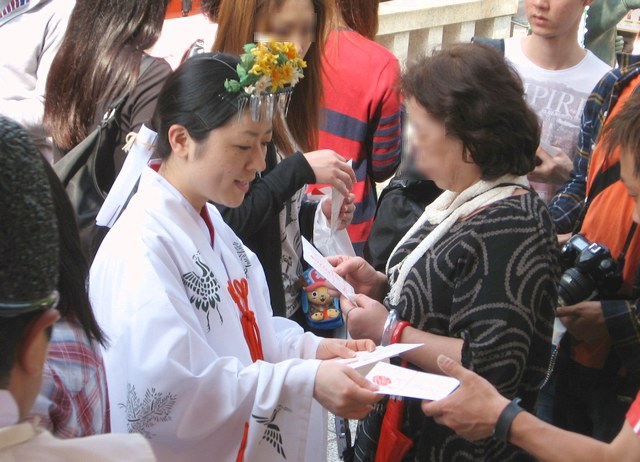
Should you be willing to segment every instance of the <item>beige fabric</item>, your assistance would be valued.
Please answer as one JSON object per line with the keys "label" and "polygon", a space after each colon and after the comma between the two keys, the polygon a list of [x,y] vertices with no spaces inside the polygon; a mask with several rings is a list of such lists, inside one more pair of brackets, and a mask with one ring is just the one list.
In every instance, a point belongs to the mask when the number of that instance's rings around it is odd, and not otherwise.
{"label": "beige fabric", "polygon": [[77,462],[124,461],[134,462],[139,461],[152,461],[156,460],[148,443],[141,435],[108,434],[89,437],[63,440],[57,439],[47,431],[37,428],[33,423],[22,423],[0,429],[0,461],[4,462],[23,461],[54,461]]}

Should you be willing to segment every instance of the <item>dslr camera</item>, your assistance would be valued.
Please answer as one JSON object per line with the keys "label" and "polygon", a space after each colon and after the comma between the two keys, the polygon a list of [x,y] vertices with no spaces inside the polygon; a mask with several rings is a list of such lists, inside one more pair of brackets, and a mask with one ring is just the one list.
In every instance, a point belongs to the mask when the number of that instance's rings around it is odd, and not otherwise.
{"label": "dslr camera", "polygon": [[581,235],[576,234],[562,247],[562,256],[565,269],[558,286],[558,300],[559,306],[567,306],[576,304],[582,301],[616,295],[622,284],[622,265],[612,257],[608,248],[602,244],[590,242]]}

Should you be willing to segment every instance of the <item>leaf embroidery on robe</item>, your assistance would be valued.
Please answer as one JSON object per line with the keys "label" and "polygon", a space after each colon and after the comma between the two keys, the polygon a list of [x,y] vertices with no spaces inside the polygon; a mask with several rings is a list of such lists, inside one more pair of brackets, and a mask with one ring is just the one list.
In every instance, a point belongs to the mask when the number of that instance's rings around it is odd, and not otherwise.
{"label": "leaf embroidery on robe", "polygon": [[141,402],[138,396],[134,385],[127,384],[127,403],[118,403],[119,407],[125,410],[127,421],[127,428],[130,433],[139,433],[149,439],[155,436],[150,430],[156,423],[170,421],[172,409],[176,401],[176,395],[169,393],[164,393],[156,392],[155,388],[147,389]]}
{"label": "leaf embroidery on robe", "polygon": [[207,328],[210,332],[210,324],[209,320],[210,308],[215,309],[218,313],[222,325],[223,319],[218,306],[220,299],[219,291],[220,285],[211,270],[201,259],[198,251],[192,258],[201,271],[202,275],[198,275],[193,271],[189,272],[182,275],[183,284],[193,293],[189,300],[196,309],[201,310],[206,313],[207,319]]}
{"label": "leaf embroidery on robe", "polygon": [[263,424],[266,428],[261,441],[265,440],[272,445],[281,456],[286,460],[286,456],[284,451],[282,437],[279,426],[274,423],[277,415],[281,410],[285,410],[291,413],[291,410],[283,405],[279,404],[273,411],[270,417],[263,417],[252,414],[252,417],[259,423]]}

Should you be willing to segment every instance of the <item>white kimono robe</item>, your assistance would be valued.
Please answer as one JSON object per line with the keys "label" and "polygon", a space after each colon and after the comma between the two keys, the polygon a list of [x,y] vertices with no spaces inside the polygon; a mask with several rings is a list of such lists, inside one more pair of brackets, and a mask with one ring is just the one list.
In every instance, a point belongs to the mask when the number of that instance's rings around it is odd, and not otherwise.
{"label": "white kimono robe", "polygon": [[[298,358],[314,358],[320,338],[304,333],[297,324],[284,318],[272,317],[266,280],[257,258],[224,223],[215,207],[206,205],[215,231],[213,248],[206,223],[181,194],[151,168],[144,168],[138,192],[104,241],[91,268],[89,291],[98,322],[111,341],[104,354],[111,411],[111,424],[113,432],[139,432],[148,437],[159,461],[236,461],[246,423],[249,429],[244,461],[301,461],[326,460],[326,416],[312,398],[315,378],[320,361]],[[253,362],[240,324],[240,311],[227,290],[228,280],[248,279],[249,306],[255,314],[260,331],[265,360]]]}

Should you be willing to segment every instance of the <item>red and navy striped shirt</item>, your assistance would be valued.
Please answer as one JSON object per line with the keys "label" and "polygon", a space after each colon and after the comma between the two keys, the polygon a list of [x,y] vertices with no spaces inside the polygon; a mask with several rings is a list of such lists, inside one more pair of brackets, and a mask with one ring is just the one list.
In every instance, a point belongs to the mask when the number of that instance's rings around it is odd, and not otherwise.
{"label": "red and navy striped shirt", "polygon": [[11,0],[0,12],[0,19],[10,14],[16,10],[29,5],[31,2],[31,0]]}
{"label": "red and navy striped shirt", "polygon": [[401,103],[397,87],[399,76],[399,63],[392,53],[380,45],[350,30],[331,31],[327,41],[323,66],[323,83],[324,87],[323,114],[319,139],[319,149],[331,149],[352,162],[357,181],[353,189],[356,209],[352,223],[347,229],[357,255],[362,255],[365,243],[368,237],[376,210],[375,182],[382,182],[393,175],[400,161],[402,136],[401,131]]}

